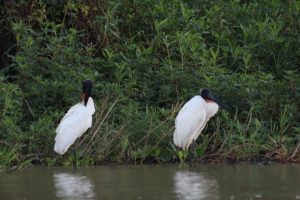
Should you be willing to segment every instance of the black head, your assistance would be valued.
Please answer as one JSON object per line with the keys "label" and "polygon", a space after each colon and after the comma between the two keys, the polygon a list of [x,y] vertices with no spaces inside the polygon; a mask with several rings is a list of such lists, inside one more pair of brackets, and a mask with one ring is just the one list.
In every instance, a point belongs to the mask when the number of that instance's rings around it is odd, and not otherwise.
{"label": "black head", "polygon": [[82,92],[84,95],[84,104],[86,107],[89,97],[90,97],[93,85],[92,81],[90,80],[86,80],[84,81],[83,82]]}
{"label": "black head", "polygon": [[202,89],[201,91],[201,95],[203,99],[208,100],[212,100],[209,98],[209,94],[212,93],[210,90],[205,88],[206,89]]}
{"label": "black head", "polygon": [[231,109],[228,106],[222,102],[213,94],[211,90],[207,89],[202,89],[201,91],[201,95],[204,100],[208,101],[212,101],[216,103],[222,108],[229,110]]}

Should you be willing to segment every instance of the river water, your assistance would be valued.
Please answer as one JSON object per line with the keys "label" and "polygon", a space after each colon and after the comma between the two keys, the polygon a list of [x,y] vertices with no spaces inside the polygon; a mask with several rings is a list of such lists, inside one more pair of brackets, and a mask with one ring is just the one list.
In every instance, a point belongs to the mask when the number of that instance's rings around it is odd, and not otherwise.
{"label": "river water", "polygon": [[94,167],[79,168],[75,171],[71,168],[57,168],[33,167],[7,174],[0,174],[0,200],[82,200],[86,199],[113,200],[143,200],[147,199],[152,200],[156,199],[161,200],[213,200],[218,199],[222,200],[259,199],[281,200],[296,199],[300,199],[300,165],[275,164],[266,166],[262,165],[246,165],[242,164],[237,166],[221,165],[201,165],[193,167],[176,165],[144,165],[140,166],[128,165],[109,165]]}

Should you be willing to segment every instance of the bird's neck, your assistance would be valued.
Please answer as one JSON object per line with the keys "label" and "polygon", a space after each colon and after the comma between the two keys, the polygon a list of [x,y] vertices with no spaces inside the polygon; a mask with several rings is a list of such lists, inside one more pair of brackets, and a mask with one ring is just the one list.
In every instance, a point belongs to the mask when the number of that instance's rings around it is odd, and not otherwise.
{"label": "bird's neck", "polygon": [[84,101],[86,93],[85,95],[85,93],[81,93],[80,98],[82,103]]}
{"label": "bird's neck", "polygon": [[85,107],[89,113],[94,114],[95,110],[95,107],[93,99],[92,99],[90,96],[86,106]]}
{"label": "bird's neck", "polygon": [[209,103],[215,103],[215,102],[209,99],[206,99],[206,102]]}

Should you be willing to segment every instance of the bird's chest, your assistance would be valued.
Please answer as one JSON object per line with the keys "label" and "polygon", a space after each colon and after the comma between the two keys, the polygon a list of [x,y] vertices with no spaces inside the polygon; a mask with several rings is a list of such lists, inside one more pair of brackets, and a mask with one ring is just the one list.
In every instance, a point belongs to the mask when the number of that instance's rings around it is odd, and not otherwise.
{"label": "bird's chest", "polygon": [[206,114],[208,119],[214,116],[217,112],[219,108],[218,104],[217,104],[213,102],[207,102],[206,105]]}

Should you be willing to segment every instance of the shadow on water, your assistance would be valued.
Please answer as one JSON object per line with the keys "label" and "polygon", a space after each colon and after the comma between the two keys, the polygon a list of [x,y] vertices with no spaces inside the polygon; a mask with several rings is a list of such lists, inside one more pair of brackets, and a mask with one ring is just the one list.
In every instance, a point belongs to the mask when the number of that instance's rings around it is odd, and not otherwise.
{"label": "shadow on water", "polygon": [[53,175],[55,188],[56,190],[56,197],[67,200],[83,200],[81,199],[91,200],[95,199],[94,186],[90,180],[85,176],[80,175],[72,173],[54,173]]}

